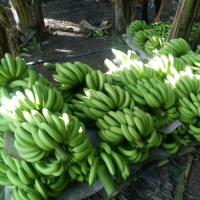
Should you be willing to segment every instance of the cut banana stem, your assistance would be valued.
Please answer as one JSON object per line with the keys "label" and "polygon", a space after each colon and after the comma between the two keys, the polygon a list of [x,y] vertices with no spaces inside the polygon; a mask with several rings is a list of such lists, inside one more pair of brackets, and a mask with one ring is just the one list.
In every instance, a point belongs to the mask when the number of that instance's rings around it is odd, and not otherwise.
{"label": "cut banana stem", "polygon": [[68,160],[69,156],[69,154],[60,146],[59,146],[56,148],[55,149],[60,159],[62,159],[64,161]]}
{"label": "cut banana stem", "polygon": [[135,144],[136,143],[138,147],[142,148],[146,145],[143,141],[139,141],[135,140]]}
{"label": "cut banana stem", "polygon": [[118,188],[112,177],[112,176],[109,171],[106,165],[105,164],[98,166],[98,173],[97,171],[99,178],[100,176],[101,182],[102,182],[105,189],[107,193],[108,197],[107,199],[113,199],[119,192]]}

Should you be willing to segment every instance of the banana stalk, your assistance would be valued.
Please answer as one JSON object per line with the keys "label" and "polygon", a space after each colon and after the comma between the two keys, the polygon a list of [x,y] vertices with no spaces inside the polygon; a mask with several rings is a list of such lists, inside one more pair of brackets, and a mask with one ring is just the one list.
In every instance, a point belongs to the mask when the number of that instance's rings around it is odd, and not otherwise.
{"label": "banana stalk", "polygon": [[108,196],[107,200],[112,199],[117,195],[119,191],[116,184],[115,183],[106,165],[105,164],[98,166],[98,175],[100,178],[103,184]]}
{"label": "banana stalk", "polygon": [[56,148],[55,149],[58,154],[61,160],[62,159],[64,161],[68,160],[69,156],[69,154],[60,146],[59,146]]}

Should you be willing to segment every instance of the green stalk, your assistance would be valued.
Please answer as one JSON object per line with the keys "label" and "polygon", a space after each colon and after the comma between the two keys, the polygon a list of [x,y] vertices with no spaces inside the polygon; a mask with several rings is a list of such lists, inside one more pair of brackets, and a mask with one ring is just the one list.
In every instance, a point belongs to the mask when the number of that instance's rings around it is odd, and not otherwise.
{"label": "green stalk", "polygon": [[176,140],[181,143],[185,142],[183,141],[185,140],[178,135],[172,133],[171,136]]}
{"label": "green stalk", "polygon": [[160,108],[152,108],[151,110],[154,114],[162,116],[162,117],[165,116],[165,111]]}
{"label": "green stalk", "polygon": [[136,143],[138,147],[142,148],[146,145],[145,144],[143,141],[139,141],[135,140],[135,144]]}
{"label": "green stalk", "polygon": [[108,197],[107,199],[111,199],[115,197],[118,193],[119,191],[117,186],[112,177],[112,176],[109,171],[106,165],[105,164],[98,166],[98,172],[97,172],[99,177],[100,177],[101,180],[107,193]]}
{"label": "green stalk", "polygon": [[60,146],[59,146],[56,148],[55,149],[58,154],[61,160],[62,159],[64,161],[68,160],[69,156],[69,154]]}

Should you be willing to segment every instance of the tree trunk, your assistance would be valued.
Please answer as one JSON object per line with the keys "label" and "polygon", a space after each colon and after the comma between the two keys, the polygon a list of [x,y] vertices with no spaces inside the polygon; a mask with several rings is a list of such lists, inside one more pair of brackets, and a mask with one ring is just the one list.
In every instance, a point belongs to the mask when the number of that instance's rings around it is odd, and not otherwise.
{"label": "tree trunk", "polygon": [[38,31],[42,31],[45,30],[45,26],[43,14],[41,3],[41,0],[34,0],[35,6],[35,12],[36,22],[36,26]]}
{"label": "tree trunk", "polygon": [[200,43],[200,23],[199,25],[195,35],[191,46],[191,50],[195,52],[196,52],[197,48],[197,47]]}
{"label": "tree trunk", "polygon": [[4,6],[0,4],[0,59],[3,58],[4,58],[5,53],[10,53],[13,57],[14,58],[19,55],[18,52],[17,44],[15,38],[14,29],[10,21]]}
{"label": "tree trunk", "polygon": [[111,0],[114,4],[113,3],[115,10],[115,32],[118,33],[125,33],[126,31],[127,26],[126,21],[124,15],[122,0]]}
{"label": "tree trunk", "polygon": [[140,13],[141,7],[140,6],[136,6],[140,4],[140,0],[134,0],[134,3],[132,9],[132,15],[131,20],[132,22],[136,20],[139,20],[140,18]]}
{"label": "tree trunk", "polygon": [[174,20],[172,25],[171,30],[167,39],[168,43],[171,39],[178,38],[182,38],[186,40],[187,41],[189,37],[192,27],[195,17],[198,11],[200,0],[181,0],[181,1],[178,7]]}

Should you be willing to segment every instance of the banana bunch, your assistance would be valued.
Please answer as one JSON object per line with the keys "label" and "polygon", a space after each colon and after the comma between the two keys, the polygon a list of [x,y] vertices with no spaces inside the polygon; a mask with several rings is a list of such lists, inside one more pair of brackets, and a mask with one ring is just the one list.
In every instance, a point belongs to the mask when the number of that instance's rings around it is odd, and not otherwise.
{"label": "banana bunch", "polygon": [[143,78],[150,79],[148,78],[153,78],[155,75],[155,71],[154,69],[149,67],[150,66],[144,65],[142,62],[135,60],[134,61],[123,66],[121,71],[119,71],[119,77],[122,83],[126,86],[129,84],[133,85],[134,87],[137,83],[137,80],[141,80]]}
{"label": "banana bunch", "polygon": [[64,102],[64,101],[63,97],[60,91],[57,90],[56,87],[49,87],[41,84],[37,80],[31,89],[29,88],[21,89],[15,92],[16,95],[11,98],[7,93],[6,89],[3,87],[0,88],[2,98],[1,99],[1,104],[5,106],[6,108],[10,109],[13,114],[17,119],[21,121],[23,118],[23,116],[21,120],[20,116],[22,115],[21,111],[27,111],[36,110],[40,111],[44,108],[46,108],[51,111],[53,112],[57,112],[62,111],[63,106],[64,107],[68,105]]}
{"label": "banana bunch", "polygon": [[165,42],[163,43],[165,46],[161,48],[158,52],[158,54],[162,54],[166,55],[171,54],[175,57],[179,57],[178,58],[188,53],[189,50],[190,52],[190,47],[188,43],[183,39],[181,38],[177,38],[179,39],[171,39],[170,42]]}
{"label": "banana bunch", "polygon": [[164,38],[159,37],[161,36],[153,36],[151,37],[150,37],[144,45],[144,49],[148,54],[153,55],[157,53],[159,49],[163,47],[164,46],[163,43],[164,42],[167,40]]}
{"label": "banana bunch", "polygon": [[50,156],[47,159],[47,161],[43,161],[45,160],[35,162],[35,166],[40,173],[44,175],[52,175],[56,177],[59,177],[64,173],[70,168],[71,164],[69,161],[57,160],[57,159]]}
{"label": "banana bunch", "polygon": [[175,94],[171,87],[167,83],[163,83],[156,78],[151,78],[148,80],[144,78],[140,79],[142,80],[137,80],[137,82],[135,86],[129,84],[124,87],[124,89],[130,93],[135,102],[142,105],[148,105],[153,108],[157,108],[162,107],[165,109],[169,109],[170,108],[174,105],[176,98]]}
{"label": "banana bunch", "polygon": [[22,80],[15,80],[11,82],[10,83],[8,86],[10,88],[12,88],[12,92],[14,93],[19,90],[22,90],[22,87],[26,87],[27,88],[32,89],[33,85],[37,83],[37,85],[42,85],[44,87],[48,86],[49,87],[53,87],[53,84],[48,81],[49,80],[45,78],[42,74],[38,73],[37,73],[33,70],[32,69],[28,71],[28,76]]}
{"label": "banana bunch", "polygon": [[104,87],[104,84],[107,83],[111,85],[112,85],[112,81],[113,82],[111,77],[107,74],[104,75],[100,70],[93,70],[92,72],[87,74],[86,77],[86,82],[87,88],[96,90],[97,91],[103,91]]}
{"label": "banana bunch", "polygon": [[171,28],[172,23],[168,24],[166,24],[162,22],[158,22],[150,24],[149,29],[151,29],[155,30],[158,35],[163,37],[167,38]]}
{"label": "banana bunch", "polygon": [[200,45],[197,46],[196,54],[200,54]]}
{"label": "banana bunch", "polygon": [[149,61],[148,65],[156,71],[156,75],[155,76],[162,82],[163,82],[167,79],[167,75],[169,75],[173,77],[175,76],[175,73],[178,74],[181,72],[179,71],[185,71],[186,69],[186,63],[181,60],[181,58],[177,58],[170,54],[168,55],[156,54],[153,60]]}
{"label": "banana bunch", "polygon": [[[22,118],[21,122],[16,119],[9,123],[9,127],[15,134],[15,140],[14,144],[20,156],[26,160],[30,162],[34,162],[46,157],[55,149],[59,148],[59,144],[62,143],[68,146],[73,147],[79,146],[84,140],[85,136],[85,127],[83,123],[79,122],[78,118],[66,113],[68,109],[66,109],[67,103],[64,109],[62,109],[63,113],[55,112],[57,113],[52,113],[47,109],[43,107],[41,115],[37,110],[31,110],[31,112],[25,111],[22,112],[23,120]],[[71,153],[70,156],[78,160],[85,157],[90,148],[88,147],[86,152],[76,153]]]}
{"label": "banana bunch", "polygon": [[145,145],[152,146],[154,145],[154,142],[156,142],[158,138],[156,131],[154,129],[154,124],[153,120],[150,115],[137,107],[134,107],[132,111],[127,108],[123,109],[123,113],[122,111],[110,111],[109,110],[108,115],[104,115],[102,120],[99,118],[96,123],[97,127],[100,129],[99,134],[102,140],[108,143],[112,146],[115,146],[121,143],[123,141],[124,137],[127,141],[132,142],[141,148],[145,147]]}
{"label": "banana bunch", "polygon": [[67,172],[64,172],[61,176],[57,177],[53,177],[51,174],[48,179],[48,177],[47,176],[46,181],[46,182],[45,186],[47,191],[48,191],[48,195],[52,197],[56,197],[60,196],[60,195],[62,192],[64,188],[66,188],[70,181],[70,177],[68,176]]}
{"label": "banana bunch", "polygon": [[174,87],[174,91],[176,94],[177,98],[180,98],[185,97],[189,99],[190,97],[190,93],[193,93],[197,95],[200,91],[199,83],[199,77],[198,75],[190,74],[186,73],[182,73],[181,75],[176,78],[175,78],[168,76],[167,77],[169,81],[172,85]]}
{"label": "banana bunch", "polygon": [[156,129],[160,128],[164,128],[166,126],[170,125],[170,123],[172,123],[175,119],[179,117],[179,113],[176,107],[172,107],[172,108],[165,110],[164,110],[160,108],[155,108],[151,109],[151,111],[153,114],[151,115],[154,121],[154,128]]}
{"label": "banana bunch", "polygon": [[167,135],[168,134],[163,134],[163,141],[161,145],[166,151],[169,154],[173,154],[177,152],[181,145],[188,146],[189,143],[191,143],[192,139],[191,140],[190,134],[187,133],[182,126],[180,126],[171,133]]}
{"label": "banana bunch", "polygon": [[[13,193],[11,197],[11,200],[24,199],[32,199],[30,200],[35,199],[41,200],[43,199],[43,195],[44,195],[46,191],[47,193],[46,189],[43,194],[43,191],[41,196],[40,192],[39,191],[35,189],[34,188],[34,187],[27,186],[24,186],[20,187],[15,187],[13,191]],[[43,190],[41,189],[44,188],[45,188],[43,184],[42,186],[42,183],[37,181],[37,186],[42,188],[40,189],[38,190]],[[45,196],[45,200],[47,200],[50,198],[47,196]]]}
{"label": "banana bunch", "polygon": [[[26,199],[49,199],[49,196],[54,197],[59,196],[64,188],[68,185],[69,181],[69,177],[67,176],[67,172],[63,171],[62,167],[58,167],[59,163],[63,165],[64,162],[56,160],[51,157],[48,157],[48,161],[54,162],[56,161],[57,166],[49,164],[47,168],[43,163],[43,165],[36,162],[29,163],[31,162],[22,161],[18,160],[6,155],[4,151],[0,153],[2,154],[3,160],[7,165],[0,163],[0,184],[5,185],[8,187],[13,188],[14,190],[13,198],[19,199],[19,197]],[[43,175],[43,170],[47,175]],[[23,190],[22,192],[18,189]],[[49,173],[52,172],[53,174]]]}
{"label": "banana bunch", "polygon": [[87,74],[92,72],[94,70],[89,66],[80,62],[77,61],[73,63],[67,62],[62,64],[56,63],[56,72],[59,74],[56,74],[52,75],[55,81],[59,82],[61,85],[62,86],[58,86],[57,89],[62,92],[63,97],[67,103],[74,97],[74,93],[81,91],[82,89],[85,85],[85,78]]}
{"label": "banana bunch", "polygon": [[109,171],[112,175],[115,175],[116,172],[115,165],[117,169],[117,182],[119,183],[122,179],[122,177],[124,181],[125,180],[130,176],[130,170],[128,166],[127,162],[121,154],[119,153],[117,148],[113,148],[108,144],[110,143],[105,142],[101,142],[99,145],[100,158],[101,158],[99,165],[103,163],[101,162],[105,163]]}
{"label": "banana bunch", "polygon": [[[125,108],[132,108],[135,104],[134,100],[131,98],[128,92],[123,90],[121,87],[112,85],[112,86],[105,82],[104,86],[104,90],[105,90],[107,94],[106,94],[102,92],[91,89],[84,88],[84,93],[85,91],[86,96],[80,94],[76,94],[77,98],[83,102],[79,104],[79,101],[72,100],[73,105],[79,112],[80,117],[82,117],[86,116],[85,119],[89,118],[95,120],[102,117],[108,113],[106,112],[113,110],[113,109],[122,110]],[[73,113],[78,117],[78,113]],[[80,114],[83,113],[84,115]]]}
{"label": "banana bunch", "polygon": [[90,186],[91,185],[92,185],[98,180],[97,175],[97,173],[98,167],[100,163],[100,159],[98,150],[96,148],[92,148],[90,154],[85,158],[79,162],[78,162],[74,164],[69,168],[68,173],[71,178],[71,179],[76,180],[79,182],[83,182],[84,180],[88,182]]}
{"label": "banana bunch", "polygon": [[135,37],[133,37],[133,42],[137,47],[139,49],[143,49],[145,44],[148,39],[145,35],[144,32],[145,31],[139,31],[135,33]]}
{"label": "banana bunch", "polygon": [[143,22],[139,20],[136,20],[130,24],[128,28],[128,33],[130,34],[134,34],[139,31],[142,30],[144,30],[148,28],[148,26],[144,20]]}
{"label": "banana bunch", "polygon": [[121,155],[121,157],[123,157],[127,163],[131,163],[131,164],[145,161],[148,157],[150,152],[150,149],[148,148],[141,148],[143,149],[138,148],[126,143],[123,143],[121,144],[116,147],[118,151]]}
{"label": "banana bunch", "polygon": [[157,37],[158,36],[156,31],[152,29],[146,29],[143,31],[143,35],[147,38],[147,40],[153,37]]}
{"label": "banana bunch", "polygon": [[179,107],[178,107],[180,115],[179,118],[182,122],[189,124],[194,124],[198,121],[197,120],[200,115],[200,111],[199,107],[200,103],[199,98],[200,98],[199,93],[196,97],[194,93],[190,93],[189,100],[188,98],[184,96],[181,98],[179,98]]}
{"label": "banana bunch", "polygon": [[197,27],[198,29],[199,23],[198,22],[194,22],[192,28],[191,32],[190,33],[189,40],[188,38],[188,43],[191,45],[193,41],[194,37],[196,33]]}
{"label": "banana bunch", "polygon": [[[4,58],[1,59],[0,72],[0,86],[5,86],[10,84],[11,82],[25,78],[29,75],[28,71],[32,69],[32,66],[30,65],[26,65],[26,61],[25,60],[18,56],[14,60],[11,55],[12,54],[6,53]],[[12,84],[11,85],[12,87]]]}

